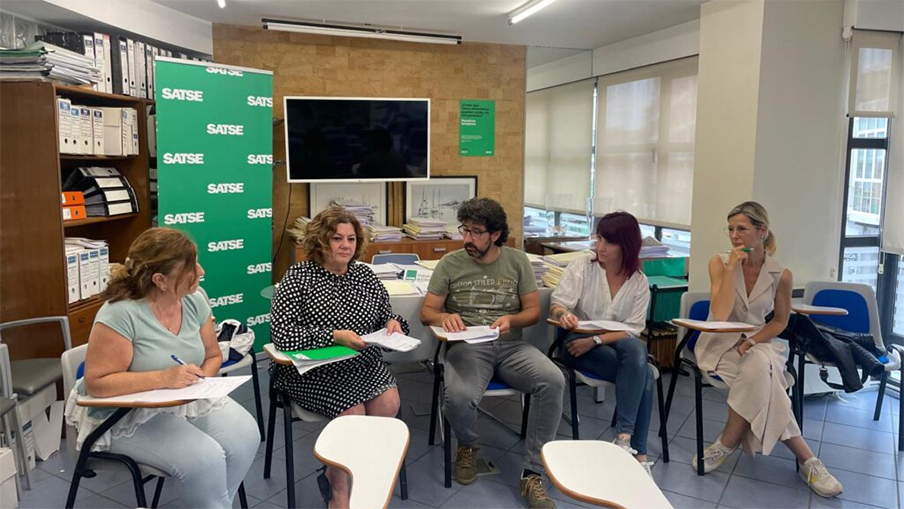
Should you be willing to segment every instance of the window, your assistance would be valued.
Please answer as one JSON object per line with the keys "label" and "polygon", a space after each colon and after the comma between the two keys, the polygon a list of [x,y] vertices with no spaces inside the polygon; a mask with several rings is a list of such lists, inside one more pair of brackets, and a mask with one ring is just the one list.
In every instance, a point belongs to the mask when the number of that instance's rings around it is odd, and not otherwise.
{"label": "window", "polygon": [[524,234],[546,234],[550,226],[554,225],[554,213],[541,209],[524,206],[523,228]]}
{"label": "window", "polygon": [[562,227],[563,232],[568,233],[576,234],[584,236],[589,236],[591,227],[590,221],[588,220],[587,216],[568,213],[564,212],[560,214],[558,225]]}

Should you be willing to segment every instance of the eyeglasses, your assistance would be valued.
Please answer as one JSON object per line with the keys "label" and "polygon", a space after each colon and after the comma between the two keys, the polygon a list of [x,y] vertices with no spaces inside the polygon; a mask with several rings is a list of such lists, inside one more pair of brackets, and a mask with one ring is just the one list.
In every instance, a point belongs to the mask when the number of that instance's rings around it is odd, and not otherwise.
{"label": "eyeglasses", "polygon": [[479,238],[489,233],[489,230],[479,230],[471,229],[463,225],[459,225],[458,230],[463,236],[469,235],[473,238]]}

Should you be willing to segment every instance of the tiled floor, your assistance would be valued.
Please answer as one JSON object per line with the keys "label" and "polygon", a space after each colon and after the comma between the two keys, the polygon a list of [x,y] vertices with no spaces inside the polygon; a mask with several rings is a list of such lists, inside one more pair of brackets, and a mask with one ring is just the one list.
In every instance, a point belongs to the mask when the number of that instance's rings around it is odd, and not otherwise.
{"label": "tiled floor", "polygon": [[[676,509],[691,508],[898,508],[904,495],[904,453],[896,453],[897,399],[888,399],[879,422],[872,421],[872,410],[878,393],[874,390],[851,395],[814,397],[806,399],[804,434],[809,444],[846,488],[838,499],[826,500],[814,495],[797,476],[791,453],[779,444],[771,457],[750,457],[736,452],[719,470],[703,477],[696,476],[690,465],[695,445],[692,382],[684,376],[679,382],[669,424],[671,463],[657,462],[662,449],[656,433],[649,434],[649,452],[658,459],[653,471],[656,481]],[[455,483],[450,490],[442,486],[442,448],[427,446],[428,417],[413,414],[412,405],[430,403],[431,374],[421,371],[399,374],[403,419],[407,422],[412,434],[408,454],[409,500],[399,500],[397,491],[389,507],[428,508],[524,508],[516,483],[520,473],[522,443],[512,431],[485,417],[480,418],[481,456],[491,460],[502,470],[500,475],[486,477],[465,488]],[[20,508],[58,508],[64,505],[74,462],[63,452],[39,464],[33,475],[33,489],[25,493]],[[277,425],[272,478],[263,480],[263,443],[245,482],[250,506],[264,508],[285,507],[284,441]],[[319,465],[311,451],[321,425],[296,423],[294,441],[297,495],[299,507],[324,508],[317,490],[314,471]],[[134,507],[134,495],[126,473],[110,470],[82,483],[75,506],[105,508]],[[582,438],[611,440],[614,432],[609,426],[614,406],[612,400],[596,405],[588,388],[578,389]],[[713,389],[704,390],[705,434],[708,442],[717,436],[726,417],[725,397]],[[487,398],[481,405],[509,423],[520,423],[520,407],[516,399]],[[176,489],[167,480],[160,507],[181,507]],[[253,412],[253,393],[249,383],[235,392],[233,397]],[[587,507],[552,489],[550,493],[560,508]],[[265,362],[260,369],[265,415],[267,411]],[[570,427],[563,422],[559,429],[559,439],[570,439]],[[658,416],[654,411],[652,430],[658,430]]]}

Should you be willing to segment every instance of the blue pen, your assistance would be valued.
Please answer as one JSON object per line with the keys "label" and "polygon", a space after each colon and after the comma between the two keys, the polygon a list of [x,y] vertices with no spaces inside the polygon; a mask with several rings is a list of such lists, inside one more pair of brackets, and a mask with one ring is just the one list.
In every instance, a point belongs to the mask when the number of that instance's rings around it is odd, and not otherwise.
{"label": "blue pen", "polygon": [[[187,364],[174,354],[171,354],[171,359],[177,363],[184,366],[187,365]],[[200,379],[201,378],[206,378],[202,375],[198,375]]]}

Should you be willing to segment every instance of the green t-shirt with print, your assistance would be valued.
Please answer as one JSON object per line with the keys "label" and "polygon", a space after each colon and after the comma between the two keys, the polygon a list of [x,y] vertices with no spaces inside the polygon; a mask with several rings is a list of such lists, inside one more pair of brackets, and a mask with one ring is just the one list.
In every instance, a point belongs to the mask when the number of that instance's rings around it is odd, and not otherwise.
{"label": "green t-shirt with print", "polygon": [[[466,325],[491,325],[499,317],[518,313],[522,310],[520,296],[538,291],[533,270],[527,257],[523,252],[502,245],[500,255],[492,264],[482,264],[472,259],[464,249],[454,251],[444,256],[436,267],[428,286],[428,292],[441,296],[446,296],[445,307],[448,312],[459,314]],[[503,339],[512,340],[521,338],[521,329],[513,327]]]}

